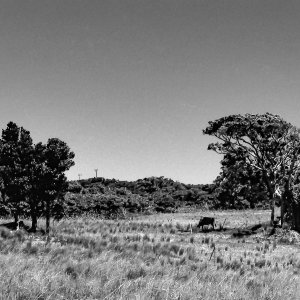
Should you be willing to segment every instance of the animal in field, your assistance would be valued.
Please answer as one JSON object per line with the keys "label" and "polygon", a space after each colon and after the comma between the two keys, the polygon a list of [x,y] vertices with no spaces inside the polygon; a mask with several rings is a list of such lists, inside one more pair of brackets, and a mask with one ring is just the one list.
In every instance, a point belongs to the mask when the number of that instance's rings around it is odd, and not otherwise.
{"label": "animal in field", "polygon": [[202,232],[203,230],[203,226],[206,225],[211,225],[213,228],[214,230],[214,226],[215,218],[207,217],[201,217],[197,226],[198,228],[202,227]]}

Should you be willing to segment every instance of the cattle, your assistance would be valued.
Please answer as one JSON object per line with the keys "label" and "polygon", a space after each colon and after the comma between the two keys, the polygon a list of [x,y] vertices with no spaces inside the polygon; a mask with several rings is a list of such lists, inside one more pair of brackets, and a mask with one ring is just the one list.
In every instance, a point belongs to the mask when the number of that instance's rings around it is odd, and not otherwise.
{"label": "cattle", "polygon": [[203,226],[206,225],[212,225],[212,226],[214,230],[214,225],[215,219],[210,217],[201,217],[199,222],[197,226],[199,229],[201,225],[202,229],[203,232]]}

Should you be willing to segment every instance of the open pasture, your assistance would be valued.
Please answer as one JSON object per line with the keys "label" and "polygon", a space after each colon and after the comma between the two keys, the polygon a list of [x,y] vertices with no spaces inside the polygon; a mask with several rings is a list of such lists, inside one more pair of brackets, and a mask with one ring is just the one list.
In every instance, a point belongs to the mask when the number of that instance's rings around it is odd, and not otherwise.
{"label": "open pasture", "polygon": [[[252,235],[240,238],[232,238],[232,230],[260,223],[268,223],[270,211],[252,211],[214,211],[138,216],[131,220],[102,220],[91,217],[84,217],[76,219],[66,219],[56,223],[49,237],[41,236],[31,236],[21,231],[11,232],[4,228],[0,228],[0,299],[186,299],[300,299],[300,249],[298,234],[289,234],[287,238],[277,235],[269,236],[264,229]],[[195,227],[200,216],[216,217],[216,231],[207,230],[203,232]],[[220,225],[227,229],[219,231]]]}

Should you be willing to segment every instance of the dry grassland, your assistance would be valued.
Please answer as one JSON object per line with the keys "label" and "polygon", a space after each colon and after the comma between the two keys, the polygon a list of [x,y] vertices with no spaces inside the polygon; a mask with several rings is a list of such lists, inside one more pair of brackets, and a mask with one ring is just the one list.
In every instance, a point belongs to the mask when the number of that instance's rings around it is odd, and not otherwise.
{"label": "dry grassland", "polygon": [[[114,221],[102,220],[91,217],[63,220],[55,225],[49,237],[31,236],[21,231],[11,232],[4,228],[0,228],[0,299],[34,299],[39,300],[56,299],[209,299],[213,300],[224,299],[282,299],[300,299],[300,252],[299,235],[295,233],[288,233],[281,229],[277,235],[269,236],[263,228],[253,235],[240,238],[232,238],[232,230],[237,227],[245,227],[259,223],[266,223],[269,219],[270,211],[243,211],[201,212],[140,216],[131,220]],[[202,231],[194,228],[200,216],[215,216],[218,229],[225,221],[225,231]]]}

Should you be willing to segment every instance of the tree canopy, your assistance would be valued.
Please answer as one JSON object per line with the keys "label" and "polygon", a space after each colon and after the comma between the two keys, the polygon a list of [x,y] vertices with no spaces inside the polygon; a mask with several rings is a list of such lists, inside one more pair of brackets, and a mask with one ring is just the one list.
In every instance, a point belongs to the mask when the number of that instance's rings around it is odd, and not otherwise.
{"label": "tree canopy", "polygon": [[[280,116],[267,113],[263,114],[232,115],[209,122],[209,126],[202,132],[215,137],[220,141],[209,144],[208,149],[228,157],[230,157],[231,162],[228,161],[228,169],[240,169],[244,173],[250,170],[262,179],[267,188],[270,200],[273,200],[271,220],[274,221],[274,195],[276,186],[280,186],[284,195],[282,205],[282,217],[283,217],[285,204],[289,204],[297,202],[298,197],[295,193],[293,188],[297,182],[297,176],[300,165],[300,140],[299,129],[284,120]],[[292,218],[294,227],[298,223]]]}
{"label": "tree canopy", "polygon": [[62,200],[67,188],[67,179],[64,173],[74,165],[74,154],[70,149],[66,143],[57,138],[50,138],[46,144],[38,143],[34,145],[30,136],[30,132],[19,126],[13,122],[9,122],[6,129],[2,130],[2,137],[0,141],[0,168],[1,190],[1,203],[14,217],[16,223],[20,215],[26,216],[30,214],[32,221],[32,230],[35,231],[37,224],[37,218],[43,215],[46,217],[46,230],[49,230],[49,219],[54,210]]}

